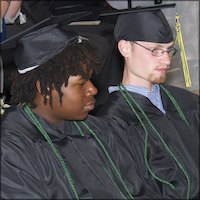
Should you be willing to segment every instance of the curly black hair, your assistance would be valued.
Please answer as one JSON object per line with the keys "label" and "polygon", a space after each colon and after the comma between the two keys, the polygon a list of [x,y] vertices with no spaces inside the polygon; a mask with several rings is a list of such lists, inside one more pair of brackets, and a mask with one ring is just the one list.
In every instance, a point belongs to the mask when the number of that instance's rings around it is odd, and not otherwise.
{"label": "curly black hair", "polygon": [[[62,96],[61,87],[64,82],[67,87],[69,76],[76,75],[81,75],[85,79],[89,79],[89,71],[93,70],[96,74],[99,72],[101,67],[101,63],[99,58],[94,48],[89,41],[83,40],[82,42],[77,44],[73,44],[67,47],[60,53],[46,63],[41,65],[33,70],[28,72],[24,74],[20,74],[16,72],[12,74],[11,97],[11,104],[15,105],[20,103],[24,103],[28,104],[33,108],[37,106],[34,103],[34,99],[36,95],[37,90],[36,86],[36,82],[39,81],[41,86],[41,92],[44,97],[44,104],[47,105],[47,100],[46,96],[49,95],[50,97],[50,104],[52,107],[52,97],[51,92],[53,88],[57,91],[60,97],[60,103],[62,103]],[[83,69],[83,65],[86,66],[86,70]]]}

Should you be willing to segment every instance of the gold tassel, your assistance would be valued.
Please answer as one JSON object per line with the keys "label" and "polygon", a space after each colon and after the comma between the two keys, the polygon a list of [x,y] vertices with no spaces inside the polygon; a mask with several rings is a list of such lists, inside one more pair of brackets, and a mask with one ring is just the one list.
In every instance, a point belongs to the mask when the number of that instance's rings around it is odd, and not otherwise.
{"label": "gold tassel", "polygon": [[186,87],[191,87],[192,83],[191,82],[190,72],[189,71],[187,59],[184,46],[182,34],[179,18],[181,17],[176,13],[176,28],[177,36],[178,44],[180,49],[180,53],[182,64],[183,70],[185,81]]}

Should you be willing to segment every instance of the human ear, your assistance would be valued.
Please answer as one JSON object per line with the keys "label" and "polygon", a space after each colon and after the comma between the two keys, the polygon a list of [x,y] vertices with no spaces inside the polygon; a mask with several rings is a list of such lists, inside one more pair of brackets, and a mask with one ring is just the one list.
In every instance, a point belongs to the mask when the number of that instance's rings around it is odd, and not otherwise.
{"label": "human ear", "polygon": [[[37,81],[36,84],[37,91],[41,94],[41,88],[40,81]],[[47,91],[50,92],[50,88],[48,87],[47,86]]]}
{"label": "human ear", "polygon": [[40,81],[37,81],[36,84],[37,91],[41,94],[41,88]]}
{"label": "human ear", "polygon": [[129,41],[121,40],[118,42],[118,46],[119,52],[120,52],[122,56],[126,58],[129,57],[130,49],[131,51],[131,46]]}

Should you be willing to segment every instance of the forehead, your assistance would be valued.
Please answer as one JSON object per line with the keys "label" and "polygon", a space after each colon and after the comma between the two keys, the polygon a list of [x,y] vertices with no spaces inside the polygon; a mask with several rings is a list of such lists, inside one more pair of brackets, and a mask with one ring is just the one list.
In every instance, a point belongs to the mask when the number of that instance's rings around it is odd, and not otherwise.
{"label": "forehead", "polygon": [[174,46],[174,41],[173,41],[169,43],[157,43],[142,41],[137,41],[141,44],[146,46],[144,47],[152,47],[157,48],[155,47],[162,48],[168,48]]}
{"label": "forehead", "polygon": [[69,83],[71,81],[76,81],[83,80],[83,77],[80,75],[73,75],[69,76],[69,81],[68,79]]}

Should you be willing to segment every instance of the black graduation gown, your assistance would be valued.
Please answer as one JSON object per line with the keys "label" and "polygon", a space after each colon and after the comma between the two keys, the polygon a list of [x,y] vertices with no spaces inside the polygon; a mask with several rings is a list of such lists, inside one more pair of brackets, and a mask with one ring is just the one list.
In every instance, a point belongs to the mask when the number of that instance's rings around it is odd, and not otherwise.
{"label": "black graduation gown", "polygon": [[[45,140],[31,121],[27,117],[21,107],[20,105],[16,108],[12,108],[4,114],[1,126],[1,199],[75,199],[75,197],[64,174],[64,172],[60,164],[50,146]],[[60,126],[55,126],[50,124],[45,120],[37,116],[40,122],[49,135],[61,154],[71,174],[76,189],[80,199],[122,199],[122,195],[125,191],[117,181],[116,177],[107,160],[102,150],[97,144],[93,136],[89,135],[84,131],[85,136],[81,136],[73,122],[67,122]],[[99,130],[104,131],[105,126],[98,124]]]}
{"label": "black graduation gown", "polygon": [[[110,94],[109,99],[101,109],[98,115],[105,119],[109,123],[113,133],[116,137],[118,141],[118,146],[117,151],[121,148],[121,154],[116,152],[117,158],[122,172],[124,172],[130,175],[124,178],[132,185],[138,185],[132,190],[132,194],[139,198],[144,196],[151,199],[154,198],[145,188],[151,187],[151,188],[156,194],[160,195],[160,199],[168,198],[175,199],[187,199],[188,183],[185,175],[164,145],[152,129],[147,126],[148,131],[147,144],[147,159],[151,169],[157,177],[167,181],[175,186],[175,189],[171,189],[168,185],[157,180],[150,175],[145,162],[144,157],[145,132],[135,115],[119,91],[117,91]],[[185,90],[176,87],[165,85],[165,86],[174,97],[182,109],[191,127],[188,127],[185,122],[181,119],[172,103],[163,91],[161,89],[161,96],[166,114],[164,114],[157,108],[144,96],[130,92],[131,95],[144,111],[164,141],[190,178],[190,199],[199,199],[199,96],[193,94]],[[147,122],[136,107],[135,109],[139,114],[144,124],[147,125]],[[114,146],[113,142],[109,142],[110,146]],[[127,156],[123,156],[124,152],[126,152]],[[132,168],[136,169],[132,172]]]}

